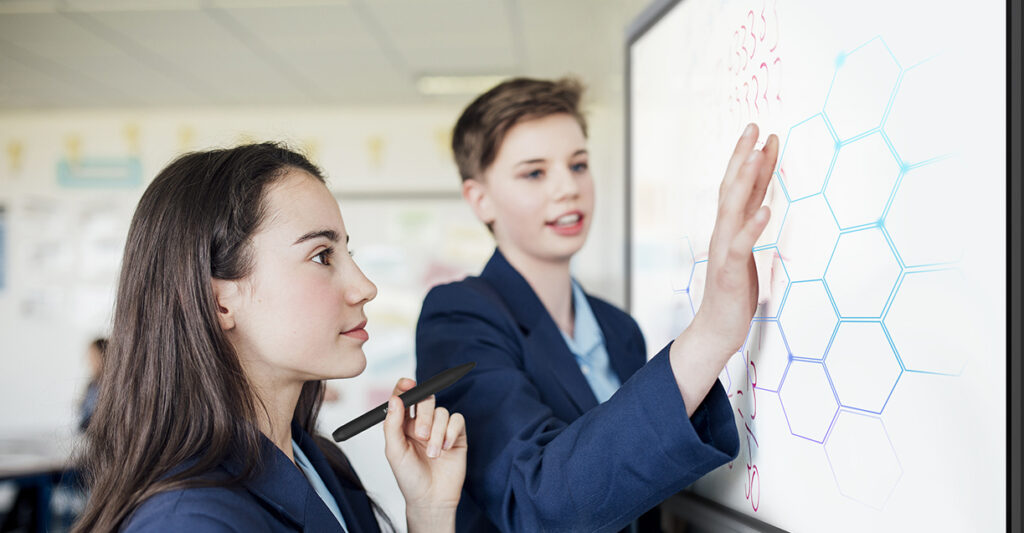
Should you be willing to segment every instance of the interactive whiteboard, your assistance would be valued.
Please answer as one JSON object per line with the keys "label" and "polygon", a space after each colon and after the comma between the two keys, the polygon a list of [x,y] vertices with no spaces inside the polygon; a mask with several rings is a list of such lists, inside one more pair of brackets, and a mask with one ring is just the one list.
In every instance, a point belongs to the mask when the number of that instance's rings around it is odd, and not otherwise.
{"label": "interactive whiteboard", "polygon": [[767,198],[773,218],[754,250],[761,281],[761,299],[746,342],[719,377],[731,397],[741,442],[740,457],[695,484],[693,491],[766,523],[789,531],[998,531],[1006,527],[1006,2],[758,0],[684,0],[668,4],[633,31],[628,49],[630,306],[653,354],[684,329],[700,307],[719,184],[734,143],[747,122],[758,122],[764,137],[773,131],[781,140],[781,160]]}

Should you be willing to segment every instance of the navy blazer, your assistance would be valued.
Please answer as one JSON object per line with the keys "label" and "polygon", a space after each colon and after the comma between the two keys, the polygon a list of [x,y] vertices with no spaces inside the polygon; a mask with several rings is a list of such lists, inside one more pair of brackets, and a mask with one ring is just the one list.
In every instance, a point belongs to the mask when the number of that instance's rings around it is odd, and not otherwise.
{"label": "navy blazer", "polygon": [[[265,460],[262,471],[249,481],[240,485],[192,488],[163,492],[145,500],[121,527],[124,532],[184,532],[192,533],[219,532],[258,533],[303,531],[318,532],[340,532],[343,528],[300,470],[284,453],[264,437],[262,441]],[[293,437],[336,500],[350,533],[380,531],[366,492],[339,480],[309,434],[293,422]],[[225,480],[238,474],[241,466],[238,462],[229,460],[224,462],[210,477]]]}
{"label": "navy blazer", "polygon": [[466,417],[468,443],[467,476],[457,515],[458,531],[616,531],[711,470],[737,456],[739,441],[731,407],[721,383],[717,383],[689,419],[669,363],[667,346],[647,364],[645,344],[637,324],[628,314],[599,299],[587,296],[603,334],[611,366],[624,385],[607,401],[599,404],[553,320],[524,278],[496,250],[480,276],[433,288],[425,299],[417,329],[417,380],[423,380],[448,367],[475,360],[477,366],[461,380],[436,396],[439,404]]}

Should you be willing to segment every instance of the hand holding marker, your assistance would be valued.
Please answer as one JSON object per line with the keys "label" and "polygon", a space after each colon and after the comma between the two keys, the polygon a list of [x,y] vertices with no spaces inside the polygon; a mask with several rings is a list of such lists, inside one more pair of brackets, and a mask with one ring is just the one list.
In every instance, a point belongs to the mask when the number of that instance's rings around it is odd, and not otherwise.
{"label": "hand holding marker", "polygon": [[[406,408],[413,406],[453,384],[475,367],[475,361],[450,368],[437,374],[421,384],[403,393],[399,397]],[[344,441],[385,420],[388,410],[386,402],[343,425],[334,431],[332,435],[336,442]]]}

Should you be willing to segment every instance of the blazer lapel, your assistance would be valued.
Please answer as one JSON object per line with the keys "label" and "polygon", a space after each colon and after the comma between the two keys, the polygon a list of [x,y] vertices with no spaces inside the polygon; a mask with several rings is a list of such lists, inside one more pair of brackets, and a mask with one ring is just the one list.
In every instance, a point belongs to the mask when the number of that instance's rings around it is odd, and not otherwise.
{"label": "blazer lapel", "polygon": [[[366,495],[354,489],[349,489],[340,483],[326,459],[313,440],[298,424],[293,423],[292,430],[296,440],[312,466],[316,469],[328,490],[334,497],[350,532],[363,531],[374,531],[378,529],[375,519],[372,526],[361,520],[365,513],[357,513],[352,502],[359,498],[365,499]],[[330,521],[337,525],[337,520],[325,505],[321,505]],[[320,502],[319,495],[314,494]]]}
{"label": "blazer lapel", "polygon": [[621,385],[625,383],[646,361],[646,354],[637,354],[630,346],[628,332],[619,327],[615,327],[610,316],[604,312],[605,307],[588,295],[588,299],[604,338],[606,350],[608,354],[610,365],[618,377]]}
{"label": "blazer lapel", "polygon": [[480,276],[491,285],[506,304],[524,336],[524,356],[547,367],[582,414],[597,405],[597,400],[571,352],[566,345],[556,324],[526,280],[504,257],[497,248]]}
{"label": "blazer lapel", "polygon": [[[290,461],[284,453],[263,436],[261,440],[263,457],[262,469],[245,484],[248,491],[263,502],[264,506],[268,507],[301,530],[318,531],[341,531],[341,526],[296,465]],[[228,460],[224,464],[226,470],[233,475],[238,475],[241,469],[241,463],[236,460]]]}

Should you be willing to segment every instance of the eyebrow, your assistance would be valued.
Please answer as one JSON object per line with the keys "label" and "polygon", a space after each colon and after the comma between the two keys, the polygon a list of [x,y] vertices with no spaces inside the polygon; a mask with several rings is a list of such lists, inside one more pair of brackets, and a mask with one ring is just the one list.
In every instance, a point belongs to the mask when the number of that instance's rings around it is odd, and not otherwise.
{"label": "eyebrow", "polygon": [[[526,160],[518,162],[515,166],[519,166],[533,164],[545,163],[547,160],[543,158],[536,158],[534,159]],[[570,158],[576,157],[582,154],[588,154],[588,151],[585,149],[580,149],[573,153]]]}
{"label": "eyebrow", "polygon": [[[328,229],[321,229],[323,230],[310,231],[298,238],[292,245],[296,245],[317,238],[325,238],[334,243],[340,242],[339,236],[336,231]],[[350,239],[350,235],[345,235],[345,243],[348,244]]]}

